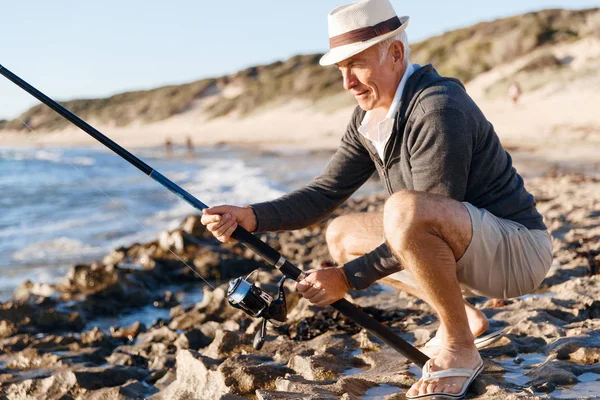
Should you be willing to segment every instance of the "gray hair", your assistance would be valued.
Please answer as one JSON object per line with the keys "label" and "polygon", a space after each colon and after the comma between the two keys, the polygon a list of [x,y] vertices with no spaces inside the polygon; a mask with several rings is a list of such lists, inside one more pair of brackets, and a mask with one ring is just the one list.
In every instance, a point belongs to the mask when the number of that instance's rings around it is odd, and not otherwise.
{"label": "gray hair", "polygon": [[380,63],[383,63],[387,55],[389,49],[393,42],[398,41],[403,42],[404,52],[404,61],[405,65],[409,64],[410,47],[409,47],[407,34],[404,29],[397,35],[387,39],[378,44],[379,48],[380,56]]}

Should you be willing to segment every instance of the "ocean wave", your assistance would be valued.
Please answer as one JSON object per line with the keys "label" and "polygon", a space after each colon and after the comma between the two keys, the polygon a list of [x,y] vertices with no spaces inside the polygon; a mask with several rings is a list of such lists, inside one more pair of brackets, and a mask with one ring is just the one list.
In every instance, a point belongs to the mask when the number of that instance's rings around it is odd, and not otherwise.
{"label": "ocean wave", "polygon": [[77,257],[96,255],[101,255],[107,251],[101,248],[89,245],[75,239],[64,237],[60,238],[34,243],[23,248],[15,252],[10,256],[12,260],[20,262],[28,262],[46,260],[50,261],[63,260],[71,260]]}
{"label": "ocean wave", "polygon": [[49,233],[79,228],[82,228],[111,220],[114,216],[114,214],[106,213],[102,213],[79,218],[75,218],[59,220],[53,220],[47,221],[47,224],[23,223],[4,228],[0,232],[0,238],[9,238],[13,236],[17,236],[22,237],[34,234],[39,235],[43,233]]}
{"label": "ocean wave", "polygon": [[[193,176],[190,182],[182,185],[184,189],[209,206],[221,204],[244,205],[274,199],[285,193],[277,188],[263,175],[262,169],[255,167],[249,167],[241,160],[217,160],[207,165]],[[195,212],[191,206],[181,201],[173,194],[173,199],[179,200],[172,208],[158,212],[143,221],[145,226],[154,226],[161,225],[166,229],[174,229],[183,217]]]}
{"label": "ocean wave", "polygon": [[2,150],[0,153],[0,159],[18,161],[29,161],[33,160],[44,161],[60,164],[70,164],[84,166],[90,166],[95,165],[96,161],[91,157],[82,156],[70,157],[65,157],[63,152],[59,150],[31,150],[27,151],[23,150],[22,151],[16,150]]}

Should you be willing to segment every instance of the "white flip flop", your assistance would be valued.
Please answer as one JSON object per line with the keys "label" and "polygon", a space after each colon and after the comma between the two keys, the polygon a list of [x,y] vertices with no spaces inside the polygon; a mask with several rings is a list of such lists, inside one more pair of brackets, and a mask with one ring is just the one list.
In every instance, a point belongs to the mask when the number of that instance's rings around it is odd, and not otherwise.
{"label": "white flip flop", "polygon": [[410,400],[417,399],[426,399],[430,398],[441,399],[462,399],[466,393],[471,384],[475,379],[483,370],[483,362],[482,360],[475,369],[463,368],[452,368],[445,370],[431,372],[430,359],[425,364],[422,370],[422,381],[429,381],[441,378],[458,377],[464,377],[468,378],[463,385],[460,393],[454,394],[439,392],[413,396],[406,395],[406,398]]}
{"label": "white flip flop", "polygon": [[[504,334],[503,330],[499,330],[488,334],[475,338],[474,343],[477,349],[482,349],[492,344],[502,338]],[[423,347],[430,347],[441,346],[441,340],[436,336],[435,336],[427,342]]]}

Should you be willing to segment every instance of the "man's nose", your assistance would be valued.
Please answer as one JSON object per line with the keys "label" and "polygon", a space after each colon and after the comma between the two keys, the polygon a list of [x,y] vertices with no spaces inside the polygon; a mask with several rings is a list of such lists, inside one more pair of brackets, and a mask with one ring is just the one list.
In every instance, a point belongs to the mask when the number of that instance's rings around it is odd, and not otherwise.
{"label": "man's nose", "polygon": [[356,86],[357,85],[357,81],[356,77],[352,72],[350,69],[342,69],[343,82],[343,86],[345,90],[349,90]]}

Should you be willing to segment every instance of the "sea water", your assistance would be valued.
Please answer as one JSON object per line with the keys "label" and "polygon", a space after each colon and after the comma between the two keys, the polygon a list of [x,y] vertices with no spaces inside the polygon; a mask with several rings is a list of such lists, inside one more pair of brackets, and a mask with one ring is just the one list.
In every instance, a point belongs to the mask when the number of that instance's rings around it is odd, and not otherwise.
{"label": "sea water", "polygon": [[[114,248],[156,239],[160,232],[178,227],[184,217],[197,211],[117,155],[103,148],[71,148],[45,147],[41,148],[0,148],[0,272],[0,301],[8,301],[17,285],[27,278],[35,282],[53,283],[62,278],[72,264],[101,259]],[[230,204],[241,205],[273,199],[308,182],[320,173],[331,156],[329,152],[292,151],[284,153],[277,153],[222,146],[215,148],[196,148],[192,155],[184,148],[175,147],[169,155],[163,147],[133,149],[129,150],[207,205]]]}

